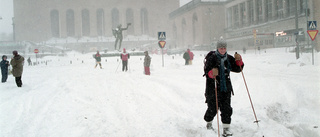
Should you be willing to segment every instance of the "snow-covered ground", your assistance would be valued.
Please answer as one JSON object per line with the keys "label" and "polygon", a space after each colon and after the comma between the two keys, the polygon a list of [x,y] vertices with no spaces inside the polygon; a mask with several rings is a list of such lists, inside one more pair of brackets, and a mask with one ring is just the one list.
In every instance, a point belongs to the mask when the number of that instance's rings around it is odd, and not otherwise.
{"label": "snow-covered ground", "polygon": [[[67,57],[46,57],[37,61],[49,61],[35,66],[29,66],[25,63],[22,79],[23,83],[23,88],[16,87],[13,76],[9,75],[8,82],[0,84],[0,137],[7,137],[127,137],[208,137],[217,136],[216,132],[205,130],[206,122],[202,119],[206,109],[204,93],[205,87],[205,80],[203,76],[203,60],[205,52],[196,51],[193,65],[185,66],[181,55],[171,56],[164,55],[164,68],[161,55],[151,55],[151,76],[143,75],[143,56],[132,56],[129,61],[129,72],[122,72],[117,57],[102,58],[103,69],[94,69],[95,61],[91,55],[95,53],[84,54],[70,52]],[[244,81],[241,73],[232,73],[231,77],[235,94],[232,98],[233,113],[231,129],[236,137],[320,137],[320,131],[320,106],[320,53],[315,53],[315,65],[312,65],[312,58],[311,53],[303,53],[297,61],[294,53],[286,52],[285,48],[268,49],[266,53],[259,54],[249,50],[246,54],[241,54],[245,63],[244,74],[259,123],[259,127],[254,123],[255,119],[248,96]],[[214,128],[217,128],[216,119],[214,119]],[[235,51],[228,51],[232,56]]]}

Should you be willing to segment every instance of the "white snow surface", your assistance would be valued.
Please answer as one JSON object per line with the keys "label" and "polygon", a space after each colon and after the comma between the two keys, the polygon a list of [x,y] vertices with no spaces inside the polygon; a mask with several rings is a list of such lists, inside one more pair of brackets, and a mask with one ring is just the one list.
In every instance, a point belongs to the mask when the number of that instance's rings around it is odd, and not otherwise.
{"label": "white snow surface", "polygon": [[[207,51],[194,51],[195,57],[192,65],[185,66],[182,55],[164,55],[164,66],[162,66],[162,55],[151,55],[151,76],[143,75],[143,56],[132,56],[129,60],[129,72],[121,72],[121,64],[117,61],[119,57],[102,58],[102,65],[104,69],[94,68],[95,60],[91,55],[95,53],[82,54],[70,51],[66,57],[51,56],[45,57],[37,61],[48,61],[47,64],[41,63],[36,66],[29,66],[25,63],[22,79],[24,87],[18,88],[15,84],[14,77],[10,74],[7,83],[0,83],[0,137],[7,137],[207,137],[218,136],[217,133],[206,129],[206,123],[203,119],[206,108],[204,93],[205,89],[205,80],[203,76],[203,58]],[[275,49],[268,49],[260,54],[252,50],[248,50],[246,54],[241,54],[245,65],[243,73],[232,73],[231,78],[235,95],[231,97],[233,110],[231,129],[235,137],[319,137],[320,114],[320,54],[315,52],[315,64],[312,65],[312,53],[303,53],[300,59],[296,60],[295,53],[286,52],[285,47]],[[259,124],[254,123],[255,119],[246,88],[243,76],[244,75]],[[215,117],[213,126],[217,131],[217,121]],[[236,51],[227,51],[232,55]]]}

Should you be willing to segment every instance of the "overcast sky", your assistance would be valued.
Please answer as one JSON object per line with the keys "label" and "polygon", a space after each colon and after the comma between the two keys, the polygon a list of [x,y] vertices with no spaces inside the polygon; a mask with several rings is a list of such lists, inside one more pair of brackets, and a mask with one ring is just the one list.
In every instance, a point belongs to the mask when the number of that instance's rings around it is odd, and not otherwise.
{"label": "overcast sky", "polygon": [[[0,34],[3,33],[12,33],[12,25],[13,9],[13,0],[0,0],[0,18],[3,18],[1,19],[0,20]],[[192,0],[180,0],[180,6],[181,6],[187,3]]]}

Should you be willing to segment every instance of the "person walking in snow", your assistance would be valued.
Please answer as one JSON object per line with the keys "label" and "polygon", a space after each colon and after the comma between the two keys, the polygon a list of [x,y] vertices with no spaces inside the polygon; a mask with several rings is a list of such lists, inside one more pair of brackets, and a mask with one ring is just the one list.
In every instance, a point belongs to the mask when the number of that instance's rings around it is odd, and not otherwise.
{"label": "person walking in snow", "polygon": [[183,57],[185,60],[185,65],[189,65],[190,56],[187,50],[183,55]]}
{"label": "person walking in snow", "polygon": [[32,66],[32,63],[30,57],[28,57],[27,62],[28,62],[28,66]]}
{"label": "person walking in snow", "polygon": [[95,69],[99,63],[100,69],[102,69],[101,60],[101,54],[100,56],[99,51],[96,52],[98,53],[96,53],[94,58],[96,59],[96,62]]}
{"label": "person walking in snow", "polygon": [[191,65],[192,65],[192,63],[194,56],[193,52],[190,51],[190,49],[187,49],[187,51],[189,55],[190,58],[188,64]]}
{"label": "person walking in snow", "polygon": [[19,87],[23,86],[22,85],[22,81],[21,79],[23,71],[24,57],[20,56],[16,50],[14,51],[13,52],[14,57],[11,59],[10,63],[12,67],[12,73],[15,78],[16,85]]}
{"label": "person walking in snow", "polygon": [[8,75],[8,68],[10,65],[8,60],[7,62],[7,56],[5,55],[2,56],[2,61],[0,62],[1,70],[2,79],[1,82],[4,83],[7,81]]}
{"label": "person walking in snow", "polygon": [[128,69],[128,60],[130,57],[129,53],[127,53],[125,48],[123,48],[123,53],[121,53],[120,57],[122,61],[122,71],[127,71]]}
{"label": "person walking in snow", "polygon": [[223,134],[226,136],[230,136],[233,134],[230,130],[231,118],[233,111],[231,104],[231,94],[233,94],[233,90],[230,77],[230,72],[234,72],[238,73],[242,71],[241,68],[243,68],[244,64],[240,55],[235,53],[234,57],[227,53],[227,43],[222,39],[217,42],[217,50],[209,52],[205,58],[205,63],[204,70],[206,78],[206,85],[205,94],[207,106],[207,109],[204,116],[204,119],[207,123],[207,129],[212,129],[212,122],[217,113],[216,106],[215,86],[215,82],[217,83],[218,107],[221,113],[221,120],[223,124]]}
{"label": "person walking in snow", "polygon": [[145,75],[150,75],[150,70],[151,58],[148,53],[148,51],[143,52],[145,53],[144,64],[144,69]]}

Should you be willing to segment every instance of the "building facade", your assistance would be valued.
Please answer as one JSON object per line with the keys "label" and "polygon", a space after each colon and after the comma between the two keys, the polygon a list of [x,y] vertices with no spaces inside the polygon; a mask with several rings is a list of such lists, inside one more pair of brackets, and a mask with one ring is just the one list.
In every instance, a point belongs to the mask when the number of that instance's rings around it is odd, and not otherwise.
{"label": "building facade", "polygon": [[[296,40],[298,41],[299,45],[308,47],[308,43],[312,45],[312,42],[307,33],[307,21],[320,20],[320,11],[318,10],[320,2],[319,0],[223,0],[194,0],[181,7],[170,14],[170,19],[174,21],[172,27],[177,46],[178,45],[182,45],[182,47],[191,47],[187,45],[208,45],[216,42],[217,38],[223,36],[228,42],[228,47],[232,49],[254,48],[285,47],[291,47],[296,46]],[[314,43],[319,51],[319,37],[313,43]]]}
{"label": "building facade", "polygon": [[226,4],[226,27],[225,31],[228,42],[232,47],[239,49],[244,47],[251,48],[285,47],[296,46],[296,41],[301,45],[305,46],[308,42],[309,37],[307,33],[307,19],[313,17],[315,13],[313,9],[313,1],[311,0],[307,3],[306,0],[238,0]]}
{"label": "building facade", "polygon": [[189,48],[193,46],[212,46],[216,41],[225,36],[224,30],[225,26],[225,10],[224,6],[228,0],[194,0],[190,2],[171,13],[170,14],[170,18],[173,22],[172,27],[172,34],[174,41],[171,42],[177,47]]}
{"label": "building facade", "polygon": [[76,0],[78,1],[70,0],[14,0],[14,34],[17,41],[27,40],[36,42],[43,41],[53,38],[63,38],[72,37],[76,38],[87,37],[96,37],[100,36],[109,37],[113,37],[112,29],[117,27],[120,23],[124,28],[128,22],[132,24],[127,31],[124,31],[124,35],[131,35],[136,36],[147,35],[152,37],[156,37],[158,31],[170,31],[169,26],[169,13],[178,8],[179,6],[179,0],[137,0],[133,1],[121,0]]}

